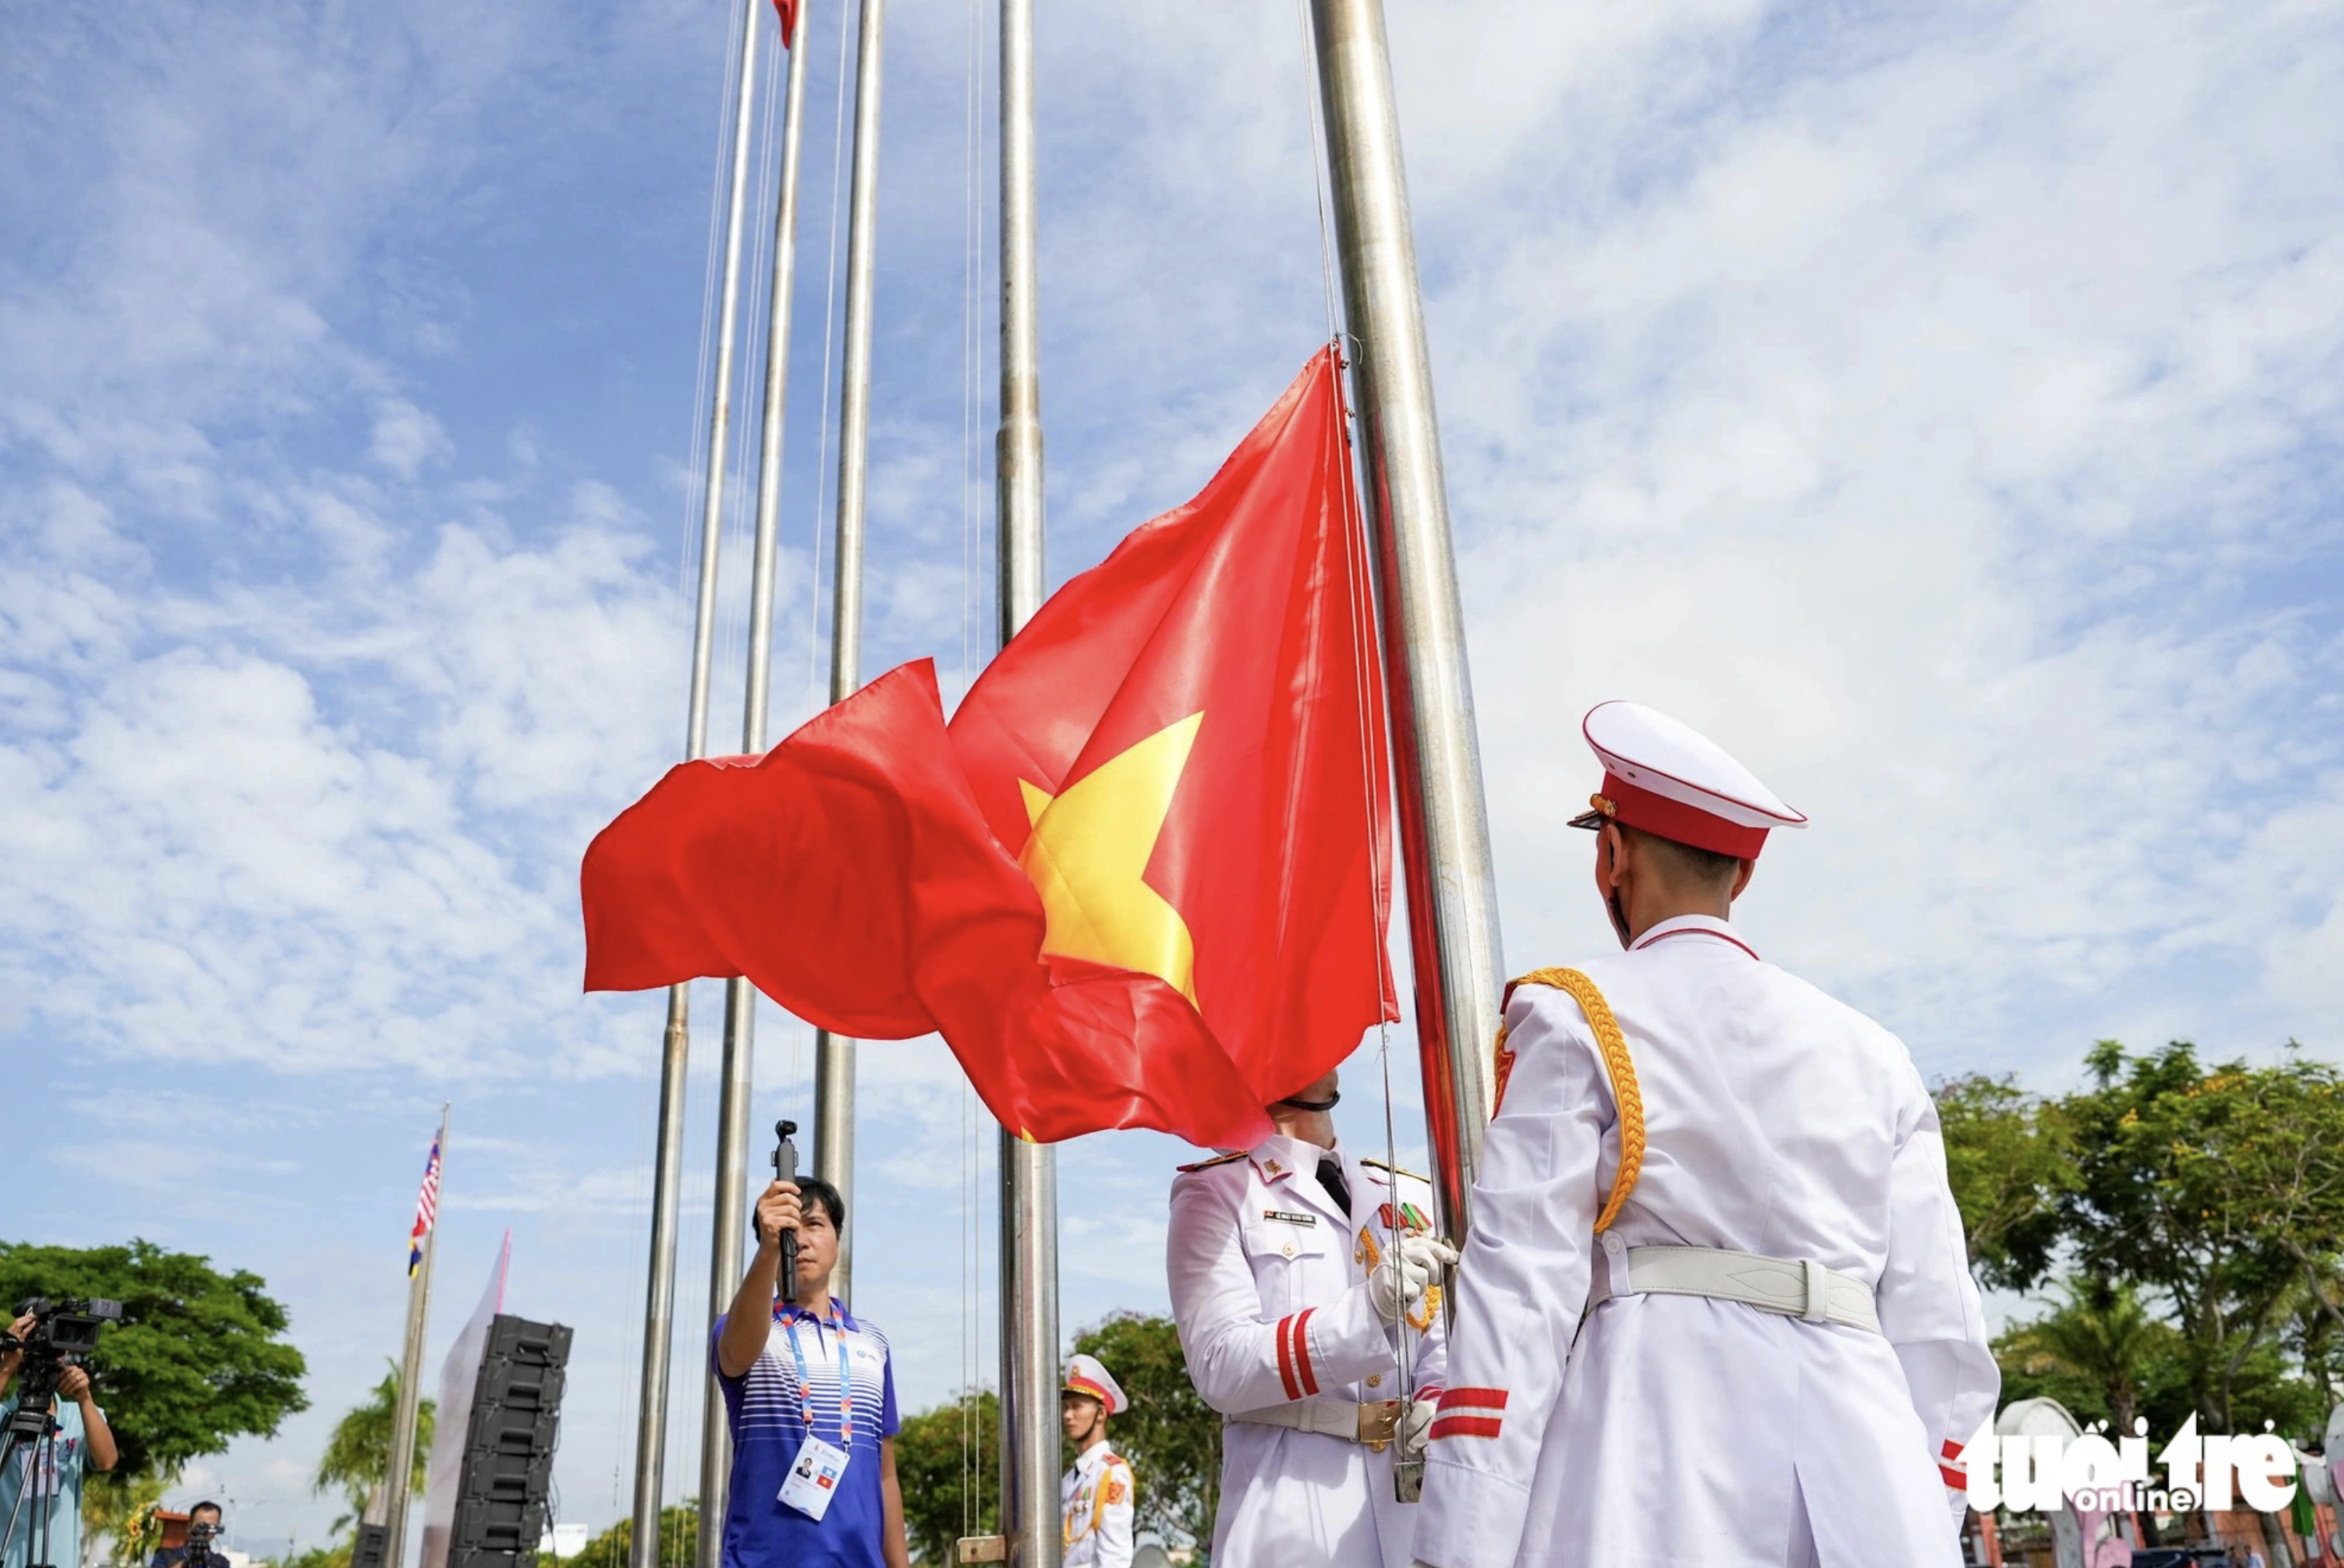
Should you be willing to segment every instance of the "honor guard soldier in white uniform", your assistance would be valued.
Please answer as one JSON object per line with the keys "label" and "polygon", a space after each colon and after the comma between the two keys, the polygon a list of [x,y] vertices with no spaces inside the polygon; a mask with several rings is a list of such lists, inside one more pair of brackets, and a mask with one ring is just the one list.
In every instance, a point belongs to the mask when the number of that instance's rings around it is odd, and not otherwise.
{"label": "honor guard soldier in white uniform", "polygon": [[1062,1479],[1063,1568],[1129,1568],[1133,1561],[1136,1481],[1129,1463],[1108,1446],[1106,1419],[1129,1408],[1126,1393],[1096,1357],[1076,1353],[1069,1362],[1062,1394],[1062,1418],[1067,1440],[1077,1449],[1077,1459]]}
{"label": "honor guard soldier in white uniform", "polygon": [[1727,920],[1771,829],[1805,822],[1715,744],[1652,710],[1617,702],[1592,710],[1582,727],[1606,774],[1581,825],[1596,828],[1596,884],[1626,952],[1571,970],[1540,970],[1510,986],[1499,1047],[1497,1113],[1487,1132],[1460,1270],[1448,1386],[1431,1429],[1416,1554],[1435,1568],[1693,1564],[1705,1568],[1956,1568],[1963,1499],[1958,1448],[1994,1409],[1998,1389],[1932,1101],[1903,1044],[1880,1026],[1763,960]]}
{"label": "honor guard soldier in white uniform", "polygon": [[[1430,1184],[1338,1148],[1329,1112],[1339,1095],[1332,1073],[1268,1109],[1278,1133],[1253,1149],[1183,1168],[1172,1185],[1167,1244],[1170,1297],[1190,1379],[1205,1402],[1224,1416],[1224,1461],[1210,1559],[1229,1568],[1407,1568],[1415,1506],[1396,1501],[1394,1458],[1420,1451],[1435,1409],[1444,1360],[1437,1275],[1456,1255],[1432,1235]],[[1407,1359],[1410,1400],[1402,1406],[1401,1359]]]}

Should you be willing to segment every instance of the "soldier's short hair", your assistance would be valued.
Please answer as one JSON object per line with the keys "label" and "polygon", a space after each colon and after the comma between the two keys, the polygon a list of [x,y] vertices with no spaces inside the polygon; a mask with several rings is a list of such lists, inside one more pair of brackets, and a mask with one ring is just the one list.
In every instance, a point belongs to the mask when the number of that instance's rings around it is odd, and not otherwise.
{"label": "soldier's short hair", "polygon": [[1729,891],[1742,864],[1739,858],[1662,837],[1622,824],[1618,825],[1623,835],[1632,835],[1639,848],[1651,854],[1682,879],[1704,885]]}

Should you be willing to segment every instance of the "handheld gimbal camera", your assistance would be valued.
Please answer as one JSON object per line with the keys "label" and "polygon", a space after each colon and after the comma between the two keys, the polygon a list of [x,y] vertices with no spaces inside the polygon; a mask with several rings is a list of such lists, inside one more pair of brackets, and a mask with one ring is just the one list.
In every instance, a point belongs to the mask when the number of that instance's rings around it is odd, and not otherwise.
{"label": "handheld gimbal camera", "polygon": [[[798,1155],[793,1138],[798,1124],[783,1118],[775,1123],[776,1147],[772,1159],[776,1180],[794,1183],[797,1179]],[[794,1229],[782,1230],[780,1237],[782,1250],[781,1286],[782,1300],[794,1306],[798,1300],[795,1277],[798,1237]]]}

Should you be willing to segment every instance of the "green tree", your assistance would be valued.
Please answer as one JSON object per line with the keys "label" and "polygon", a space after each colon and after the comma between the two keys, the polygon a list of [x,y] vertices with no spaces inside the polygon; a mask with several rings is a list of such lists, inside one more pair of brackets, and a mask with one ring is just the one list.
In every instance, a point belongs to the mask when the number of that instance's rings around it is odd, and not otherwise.
{"label": "green tree", "polygon": [[120,1482],[85,1488],[81,1522],[86,1542],[106,1541],[100,1561],[130,1566],[146,1563],[160,1541],[161,1530],[153,1517],[164,1495],[176,1480],[176,1473],[150,1470],[129,1477]]}
{"label": "green tree", "polygon": [[2287,1346],[2321,1395],[2322,1403],[2331,1407],[2344,1399],[2344,1327],[2329,1308],[2344,1292],[2344,1260],[2322,1259],[2309,1271],[2304,1290],[2296,1300],[2291,1328]]}
{"label": "green tree", "polygon": [[1110,1443],[1132,1463],[1137,1489],[1137,1524],[1143,1529],[1154,1529],[1171,1542],[1202,1544],[1211,1539],[1220,1467],[1221,1418],[1204,1403],[1190,1382],[1175,1324],[1170,1319],[1127,1313],[1117,1315],[1076,1339],[1075,1351],[1094,1355],[1106,1365],[1130,1398],[1130,1409],[1111,1419]]}
{"label": "green tree", "polygon": [[2071,1125],[2060,1104],[2026,1094],[2013,1078],[1974,1075],[1941,1083],[1934,1093],[1941,1121],[1950,1184],[1964,1221],[1969,1260],[1983,1283],[2008,1290],[2031,1290],[2049,1273],[2065,1228],[2060,1199],[2079,1186]]}
{"label": "green tree", "polygon": [[121,1450],[121,1463],[101,1484],[125,1488],[141,1477],[171,1474],[190,1459],[223,1452],[237,1435],[273,1436],[286,1416],[307,1407],[299,1383],[306,1368],[299,1351],[284,1339],[288,1320],[284,1308],[265,1293],[265,1280],[247,1271],[221,1272],[201,1256],[170,1252],[141,1239],[124,1246],[82,1249],[0,1242],[0,1300],[10,1304],[33,1296],[104,1298],[122,1302],[124,1320],[104,1330],[90,1359],[91,1371]]}
{"label": "green tree", "polygon": [[[320,1495],[340,1488],[348,1501],[349,1512],[334,1522],[337,1533],[367,1515],[377,1491],[389,1480],[399,1391],[399,1370],[386,1359],[386,1373],[363,1402],[349,1410],[334,1427],[313,1479],[313,1490]],[[435,1401],[419,1400],[416,1438],[411,1462],[412,1494],[422,1495],[434,1430]]]}
{"label": "green tree", "polygon": [[[660,1517],[659,1568],[692,1568],[697,1554],[698,1500],[687,1499],[683,1503],[664,1507]],[[623,1518],[588,1543],[578,1553],[566,1561],[566,1568],[628,1568],[631,1540],[631,1518]]]}
{"label": "green tree", "polygon": [[904,1508],[908,1542],[914,1560],[929,1565],[950,1563],[954,1543],[965,1534],[991,1534],[998,1532],[999,1401],[991,1391],[979,1391],[971,1397],[904,1419],[894,1440],[896,1466]]}
{"label": "green tree", "polygon": [[2095,1277],[2129,1280],[2169,1300],[2183,1337],[2193,1403],[2211,1431],[2241,1431],[2265,1419],[2295,1421],[2309,1384],[2292,1389],[2278,1369],[2298,1306],[2343,1317],[2332,1293],[2333,1261],[2344,1246],[2344,1088],[2334,1067],[2294,1055],[2268,1068],[2232,1062],[2208,1071],[2186,1041],[2136,1057],[2116,1041],[2102,1041],[2088,1057],[2094,1086],[2066,1099],[2080,1181],[2061,1198],[2062,1217],[2079,1265]]}
{"label": "green tree", "polygon": [[2146,1387],[2157,1372],[2179,1366],[2181,1335],[2152,1311],[2137,1289],[2128,1283],[2088,1279],[2066,1281],[2066,1301],[2045,1318],[2009,1330],[1996,1343],[1997,1359],[2032,1377],[2058,1371],[2082,1386],[2054,1394],[2083,1421],[2108,1419],[2117,1435],[2131,1433],[2136,1417],[2143,1412]]}

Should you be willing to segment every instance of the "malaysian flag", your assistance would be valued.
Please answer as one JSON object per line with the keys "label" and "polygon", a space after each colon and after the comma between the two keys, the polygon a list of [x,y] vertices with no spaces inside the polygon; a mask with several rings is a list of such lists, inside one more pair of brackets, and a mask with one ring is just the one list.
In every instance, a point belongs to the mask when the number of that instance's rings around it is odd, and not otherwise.
{"label": "malaysian flag", "polygon": [[411,1233],[409,1272],[411,1279],[420,1266],[425,1241],[435,1221],[441,1172],[441,1152],[440,1139],[435,1136],[429,1153],[419,1199],[418,1210]]}

